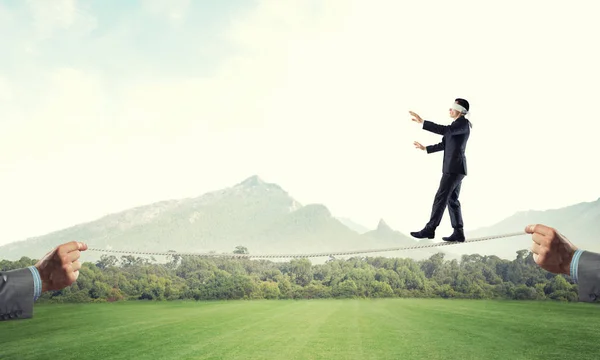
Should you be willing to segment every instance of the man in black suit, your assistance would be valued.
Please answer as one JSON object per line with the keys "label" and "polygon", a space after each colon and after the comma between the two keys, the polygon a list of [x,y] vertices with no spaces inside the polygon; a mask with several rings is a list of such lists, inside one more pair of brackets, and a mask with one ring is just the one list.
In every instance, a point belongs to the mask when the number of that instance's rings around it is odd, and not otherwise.
{"label": "man in black suit", "polygon": [[454,230],[451,236],[442,238],[446,241],[453,241],[464,242],[465,238],[459,195],[463,178],[467,175],[467,167],[465,153],[466,145],[470,135],[471,122],[465,116],[469,110],[469,102],[458,97],[449,109],[449,116],[455,120],[449,125],[440,125],[423,119],[413,111],[408,112],[413,116],[413,121],[423,124],[423,129],[443,136],[441,142],[435,145],[425,146],[415,141],[415,147],[430,154],[440,151],[444,152],[443,159],[442,176],[439,187],[434,199],[430,220],[421,231],[411,233],[412,237],[433,239],[435,235],[435,230],[440,224],[444,211],[448,207],[451,223]]}

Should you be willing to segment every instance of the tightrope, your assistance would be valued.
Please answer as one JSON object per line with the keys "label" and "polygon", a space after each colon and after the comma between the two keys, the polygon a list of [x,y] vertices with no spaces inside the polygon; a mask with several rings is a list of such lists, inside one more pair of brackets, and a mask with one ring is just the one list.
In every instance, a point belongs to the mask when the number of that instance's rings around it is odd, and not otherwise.
{"label": "tightrope", "polygon": [[437,247],[464,244],[468,243],[485,241],[494,239],[511,237],[528,234],[525,231],[469,239],[467,239],[463,242],[444,242],[411,246],[377,249],[372,249],[349,251],[316,253],[296,254],[258,254],[210,253],[184,253],[169,251],[171,252],[154,252],[136,251],[116,250],[108,249],[88,248],[87,251],[109,252],[114,253],[133,254],[137,255],[176,256],[216,257],[239,258],[307,258],[326,257],[361,254],[411,250],[425,248]]}

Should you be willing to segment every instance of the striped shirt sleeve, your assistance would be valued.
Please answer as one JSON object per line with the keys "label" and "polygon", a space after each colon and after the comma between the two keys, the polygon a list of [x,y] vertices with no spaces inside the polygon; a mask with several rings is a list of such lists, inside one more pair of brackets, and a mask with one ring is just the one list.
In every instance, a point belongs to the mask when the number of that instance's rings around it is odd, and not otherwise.
{"label": "striped shirt sleeve", "polygon": [[41,278],[37,269],[35,266],[31,266],[29,267],[28,267],[31,272],[33,276],[34,284],[34,301],[36,301],[41,295],[42,284],[41,283]]}
{"label": "striped shirt sleeve", "polygon": [[578,268],[578,264],[580,257],[583,252],[584,251],[579,249],[577,250],[576,250],[572,258],[570,266],[570,275],[574,282],[575,283],[577,283]]}

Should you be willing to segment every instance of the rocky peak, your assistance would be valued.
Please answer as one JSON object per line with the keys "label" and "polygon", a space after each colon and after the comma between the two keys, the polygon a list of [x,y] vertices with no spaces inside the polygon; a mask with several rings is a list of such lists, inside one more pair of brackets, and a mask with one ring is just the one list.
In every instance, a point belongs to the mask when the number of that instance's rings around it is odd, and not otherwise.
{"label": "rocky peak", "polygon": [[261,186],[268,184],[257,175],[253,175],[238,184],[238,186],[250,187]]}
{"label": "rocky peak", "polygon": [[391,227],[382,219],[380,219],[380,220],[377,227],[377,231],[382,231],[389,232],[393,231]]}

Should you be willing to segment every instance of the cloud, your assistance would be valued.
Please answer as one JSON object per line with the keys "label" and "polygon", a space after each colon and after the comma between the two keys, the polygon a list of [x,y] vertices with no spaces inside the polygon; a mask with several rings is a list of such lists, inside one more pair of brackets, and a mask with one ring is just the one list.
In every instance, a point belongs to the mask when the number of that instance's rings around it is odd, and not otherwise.
{"label": "cloud", "polygon": [[[17,102],[6,101],[4,108],[10,115],[6,119],[3,125],[10,125],[10,131],[6,127],[0,135],[0,148],[5,157],[12,158],[9,154],[26,154],[33,157],[48,153],[52,154],[93,142],[95,138],[102,129],[106,129],[106,122],[109,118],[106,109],[108,102],[105,95],[107,92],[100,77],[92,73],[70,68],[60,68],[44,74],[37,81],[37,85],[44,90],[37,93],[28,94],[27,99],[30,104],[36,104],[24,110],[20,105],[24,103],[24,98],[19,98]],[[0,80],[0,99],[2,91],[2,84]]]}
{"label": "cloud", "polygon": [[[219,67],[208,77],[165,77],[158,74],[144,81],[125,85],[122,90],[125,119],[144,118],[144,123],[149,124],[167,118],[176,119],[180,122],[191,122],[215,130],[236,127],[255,127],[278,121],[288,116],[290,111],[281,112],[280,104],[297,113],[303,111],[297,106],[298,102],[304,103],[303,108],[313,106],[306,103],[306,98],[314,98],[290,88],[289,74],[298,70],[296,54],[306,49],[306,44],[318,38],[319,28],[312,28],[314,11],[309,2],[295,1],[286,2],[264,1],[250,13],[233,19],[232,26],[223,36],[223,40],[229,42],[235,50],[220,61]],[[152,3],[154,11],[164,10],[165,2]],[[192,43],[188,46],[202,46],[202,44]],[[316,91],[302,87],[302,91]],[[290,103],[287,99],[293,98],[293,107]],[[305,70],[300,76],[308,75]],[[312,77],[322,74],[322,70]]]}
{"label": "cloud", "polygon": [[[554,192],[576,172],[588,185],[576,186],[581,195],[593,187],[598,177],[572,159],[594,151],[594,131],[580,131],[592,128],[594,87],[600,78],[595,66],[600,60],[590,44],[596,27],[592,11],[569,6],[567,10],[546,3],[544,19],[532,17],[539,10],[527,3],[517,14],[504,4],[493,7],[472,1],[443,2],[423,1],[259,1],[253,10],[224,15],[214,33],[188,21],[191,1],[146,1],[132,13],[87,38],[96,21],[78,2],[61,0],[30,2],[39,39],[74,40],[71,48],[81,51],[73,56],[48,52],[49,47],[26,45],[45,61],[20,67],[21,56],[10,65],[27,76],[8,71],[0,82],[0,164],[8,169],[2,176],[6,189],[35,187],[42,169],[55,175],[53,186],[36,190],[41,202],[55,203],[79,181],[81,192],[95,198],[77,206],[75,196],[70,197],[77,214],[96,214],[123,206],[216,188],[258,171],[282,185],[302,202],[319,201],[358,220],[394,216],[391,226],[420,223],[430,210],[429,200],[439,181],[439,156],[426,157],[412,149],[413,139],[429,144],[440,139],[411,125],[406,112],[413,109],[425,117],[444,121],[448,100],[460,95],[472,100],[474,129],[468,152],[469,165],[473,170],[464,189],[466,208],[487,221],[529,204],[546,204],[560,200],[544,200],[544,191]],[[542,181],[528,174],[532,167],[551,169],[562,158],[562,173]],[[537,189],[537,195],[487,191],[495,186]],[[186,25],[185,31],[164,31],[161,22]],[[24,34],[15,26],[0,22],[4,34]],[[578,140],[573,151],[562,146],[565,136]],[[559,126],[554,123],[576,118],[578,126]],[[102,189],[113,196],[92,193],[85,187]],[[16,205],[24,196],[7,190]],[[179,60],[190,54],[196,55],[199,62]],[[568,24],[570,12],[579,16],[577,23]],[[10,18],[0,5],[0,20]],[[51,188],[55,199],[43,198]],[[566,117],[552,104],[568,110]],[[406,176],[417,168],[420,176]],[[506,150],[506,139],[516,146]]]}
{"label": "cloud", "polygon": [[[277,118],[282,119],[282,113],[274,113],[272,109],[279,109],[275,101],[280,93],[289,94],[289,89],[285,89],[290,57],[287,48],[294,46],[295,41],[304,41],[300,33],[310,19],[307,12],[311,10],[301,2],[296,1],[284,3],[270,1],[261,3],[258,9],[232,20],[234,24],[222,37],[224,41],[228,41],[234,49],[233,53],[221,59],[220,64],[211,75],[200,77],[166,77],[158,73],[142,81],[124,85],[120,90],[123,106],[120,118],[136,124],[143,123],[150,127],[163,122],[167,119],[173,119],[170,130],[176,130],[179,123],[183,127],[191,126],[201,129],[219,130],[260,127]],[[154,12],[165,11],[165,2],[150,2]],[[202,44],[192,43],[188,46],[203,46]],[[298,39],[293,39],[293,33],[298,33]]]}
{"label": "cloud", "polygon": [[77,0],[59,0],[47,1],[27,0],[27,5],[33,18],[38,40],[43,40],[51,37],[58,31],[63,30],[67,30],[72,34],[84,35],[90,32],[97,26],[96,19],[78,5]]}
{"label": "cloud", "polygon": [[0,103],[4,103],[9,102],[13,99],[13,95],[11,86],[8,81],[8,80],[0,76]]}
{"label": "cloud", "polygon": [[163,16],[167,19],[174,24],[184,20],[191,2],[190,0],[142,0],[141,4],[142,4],[144,10],[151,14]]}

